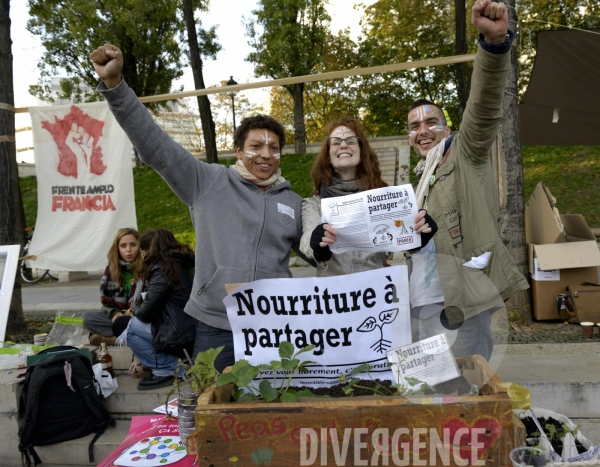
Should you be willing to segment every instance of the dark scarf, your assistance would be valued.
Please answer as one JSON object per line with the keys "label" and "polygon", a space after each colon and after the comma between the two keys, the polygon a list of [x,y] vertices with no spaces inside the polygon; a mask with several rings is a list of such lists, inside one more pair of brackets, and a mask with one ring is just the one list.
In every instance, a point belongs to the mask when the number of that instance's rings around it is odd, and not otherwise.
{"label": "dark scarf", "polygon": [[320,190],[320,194],[322,198],[326,198],[333,197],[343,196],[356,193],[363,191],[363,185],[361,181],[352,180],[350,181],[341,180],[333,177],[331,186],[325,186],[325,180],[323,180]]}

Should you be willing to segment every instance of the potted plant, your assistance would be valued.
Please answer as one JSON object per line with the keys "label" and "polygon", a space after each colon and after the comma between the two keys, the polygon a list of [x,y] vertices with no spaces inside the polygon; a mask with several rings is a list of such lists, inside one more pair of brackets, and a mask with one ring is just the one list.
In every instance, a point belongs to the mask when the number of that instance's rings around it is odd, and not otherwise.
{"label": "potted plant", "polygon": [[534,447],[519,447],[514,449],[510,453],[510,458],[514,467],[523,467],[527,466],[538,467],[546,466],[550,462],[549,457],[546,452],[541,449]]}
{"label": "potted plant", "polygon": [[[195,425],[194,420],[194,412],[197,405],[198,398],[210,385],[214,384],[220,374],[214,365],[216,358],[220,354],[224,347],[212,348],[204,352],[199,352],[196,357],[194,363],[188,358],[188,364],[180,359],[174,370],[175,376],[175,380],[173,388],[168,392],[165,407],[168,415],[172,416],[169,405],[169,400],[175,392],[177,395],[177,414],[180,436],[184,445],[187,445],[187,438],[194,430]],[[180,378],[176,376],[181,374],[182,368],[186,378]]]}
{"label": "potted plant", "polygon": [[[343,454],[351,466],[355,456],[379,455],[387,457],[426,460],[434,453],[437,461],[443,460],[438,439],[434,450],[427,435],[450,436],[452,443],[443,446],[450,466],[465,465],[454,462],[458,455],[464,460],[473,456],[491,466],[507,465],[508,451],[503,451],[502,446],[519,446],[524,436],[524,426],[513,415],[511,402],[501,381],[481,356],[458,358],[457,363],[463,375],[486,381],[477,395],[437,397],[414,395],[426,389],[417,381],[411,381],[392,389],[395,394],[402,393],[408,397],[361,398],[347,397],[321,399],[313,397],[307,400],[288,381],[309,362],[296,358],[307,349],[296,351],[291,343],[281,343],[279,360],[255,367],[244,360],[236,362],[230,370],[216,377],[216,384],[210,386],[199,398],[195,413],[196,435],[189,438],[188,453],[202,453],[202,465],[227,465],[234,460],[240,465],[269,461],[273,465],[298,465],[298,454],[318,451],[327,458],[320,465],[340,465],[336,459]],[[346,380],[347,391],[355,394],[361,383],[352,374]],[[260,378],[260,372],[280,370],[276,380]],[[470,444],[472,432],[476,430],[480,446],[474,454]],[[378,445],[382,430],[389,434],[392,444]],[[227,395],[219,396],[218,391],[228,387],[236,402],[232,403]],[[303,429],[310,431],[310,443],[302,437]],[[357,432],[362,434],[360,440],[354,439]],[[325,442],[321,448],[311,445]],[[376,392],[386,392],[378,387]]]}
{"label": "potted plant", "polygon": [[[231,367],[229,371],[217,377],[216,385],[220,387],[231,384],[238,388],[233,392],[233,398],[237,401],[294,402],[300,397],[310,397],[314,395],[308,389],[297,391],[291,388],[292,379],[297,373],[307,371],[305,366],[315,362],[307,360],[301,361],[297,358],[300,354],[314,349],[316,345],[309,345],[295,352],[294,345],[285,341],[280,343],[279,350],[280,360],[273,360],[267,364],[263,364],[256,366],[252,365],[246,360],[239,360]],[[263,377],[270,374],[274,375],[272,379]],[[258,377],[258,383],[254,382]]]}

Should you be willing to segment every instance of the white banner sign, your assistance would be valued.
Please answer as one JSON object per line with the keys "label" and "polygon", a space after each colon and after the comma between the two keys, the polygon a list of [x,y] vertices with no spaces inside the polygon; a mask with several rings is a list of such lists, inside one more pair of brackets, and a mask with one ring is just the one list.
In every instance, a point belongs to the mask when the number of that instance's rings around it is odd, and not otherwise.
{"label": "white banner sign", "polygon": [[20,245],[4,245],[0,247],[0,347],[3,347],[3,343],[5,339],[5,335],[15,279],[20,249]]}
{"label": "white banner sign", "polygon": [[38,185],[38,212],[34,235],[28,253],[37,258],[29,263],[33,267],[65,271],[78,271],[103,270],[107,262],[106,256],[117,229],[125,227],[137,227],[134,196],[131,154],[131,144],[111,113],[106,103],[97,103],[39,107],[30,108],[36,170]]}
{"label": "white banner sign", "polygon": [[375,189],[340,197],[326,198],[321,199],[322,221],[331,225],[337,230],[337,241],[329,247],[334,254],[350,251],[390,252],[415,249],[421,246],[421,235],[414,232],[414,219],[418,212],[417,204],[412,186],[408,184]]}
{"label": "white banner sign", "polygon": [[404,385],[407,378],[414,378],[432,386],[459,377],[460,373],[455,360],[449,348],[447,336],[443,333],[427,339],[393,349],[388,352],[389,361],[393,364],[392,369],[397,385]]}
{"label": "white banner sign", "polygon": [[233,333],[236,360],[245,359],[254,365],[280,360],[278,349],[280,341],[290,341],[297,350],[314,343],[315,349],[301,355],[302,360],[311,360],[317,364],[309,366],[309,373],[299,374],[292,384],[319,387],[339,384],[339,375],[349,375],[351,370],[366,362],[374,367],[371,375],[374,379],[393,380],[386,354],[389,349],[411,343],[407,266],[395,266],[355,274],[331,277],[286,279],[268,279],[252,282],[239,287],[224,299]]}

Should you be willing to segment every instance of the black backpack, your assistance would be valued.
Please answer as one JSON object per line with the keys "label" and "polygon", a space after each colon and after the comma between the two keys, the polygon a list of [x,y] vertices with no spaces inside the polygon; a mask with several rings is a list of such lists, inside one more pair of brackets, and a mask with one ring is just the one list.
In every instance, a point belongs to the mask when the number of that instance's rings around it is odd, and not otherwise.
{"label": "black backpack", "polygon": [[[97,381],[94,376],[90,360],[69,346],[47,349],[42,353],[56,353],[59,349],[63,351],[45,359],[34,362],[27,370],[18,406],[19,450],[25,457],[28,466],[31,465],[30,453],[36,466],[42,462],[33,447],[47,445],[79,438],[95,432],[96,434],[89,446],[89,462],[94,462],[93,449],[94,443],[104,432],[108,425],[115,426],[115,422],[105,408],[96,390]],[[71,387],[67,385],[69,367],[71,372]]]}

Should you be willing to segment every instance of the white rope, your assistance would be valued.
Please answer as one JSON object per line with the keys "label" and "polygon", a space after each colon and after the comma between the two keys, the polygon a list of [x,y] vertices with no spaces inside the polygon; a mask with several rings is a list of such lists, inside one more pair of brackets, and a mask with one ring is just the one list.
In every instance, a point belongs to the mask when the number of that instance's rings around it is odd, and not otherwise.
{"label": "white rope", "polygon": [[583,32],[588,33],[599,35],[600,35],[600,32],[599,32],[588,30],[583,29],[571,26],[563,25],[555,23],[540,20],[534,19],[524,19],[523,22],[527,22],[531,21],[546,24],[553,26],[565,28],[572,30],[575,30]]}
{"label": "white rope", "polygon": [[[525,19],[519,18],[519,22],[526,23],[531,21],[545,24],[553,26],[565,28],[573,30],[577,30],[583,32],[600,35],[600,32],[593,31],[579,28],[571,26],[563,25],[546,21],[531,18]],[[510,5],[506,5],[507,7],[512,9],[518,12],[517,8]],[[530,40],[531,42],[531,37]]]}
{"label": "white rope", "polygon": [[[189,97],[242,91],[243,90],[295,84],[344,78],[348,77],[390,72],[444,65],[474,61],[476,54],[466,54],[446,57],[442,57],[411,62],[407,62],[362,68],[345,70],[287,78],[278,79],[242,84],[232,85],[195,90],[141,97],[139,99],[141,103],[155,102]],[[15,109],[15,113],[28,113],[28,108],[23,107]]]}

